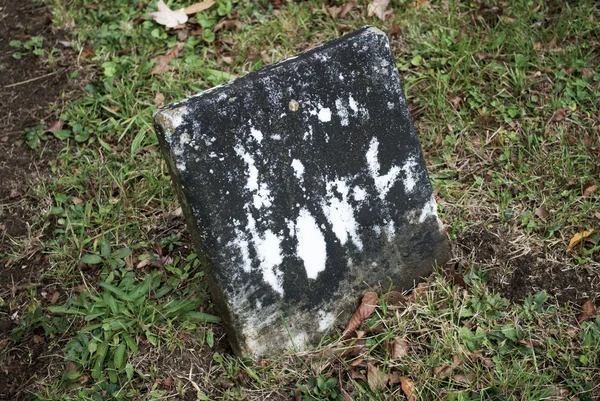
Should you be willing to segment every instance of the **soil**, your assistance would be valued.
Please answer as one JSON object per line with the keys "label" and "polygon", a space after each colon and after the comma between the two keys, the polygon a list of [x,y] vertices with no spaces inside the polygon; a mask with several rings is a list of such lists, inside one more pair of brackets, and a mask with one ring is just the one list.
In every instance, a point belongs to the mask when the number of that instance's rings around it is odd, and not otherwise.
{"label": "soil", "polygon": [[[39,238],[32,237],[31,227],[38,222],[43,209],[34,195],[35,185],[48,176],[49,162],[53,160],[59,145],[53,141],[45,141],[40,149],[32,150],[22,141],[24,129],[42,125],[48,126],[57,120],[54,105],[58,105],[63,94],[69,85],[67,77],[71,56],[68,50],[58,43],[65,36],[51,28],[52,17],[46,8],[31,0],[0,0],[0,231],[0,302],[0,336],[0,399],[22,400],[28,398],[27,389],[46,376],[49,366],[56,362],[56,357],[52,358],[46,342],[36,333],[28,333],[15,343],[11,339],[12,333],[22,315],[31,288],[35,288],[42,294],[46,288],[41,276],[48,267],[48,262],[42,253],[43,245]],[[47,50],[54,48],[62,49],[56,64],[50,65],[41,57],[34,56],[29,50],[18,49],[9,45],[10,41],[19,40],[23,43],[35,36],[44,37],[43,48]],[[24,54],[19,61],[12,55],[18,51]]]}
{"label": "soil", "polygon": [[[519,238],[505,229],[496,227],[491,229],[475,228],[461,234],[456,242],[457,253],[463,255],[462,260],[474,262],[484,268],[489,275],[490,286],[504,297],[514,302],[521,302],[530,294],[543,290],[560,305],[571,304],[579,306],[590,299],[596,302],[600,301],[600,272],[582,266],[578,266],[565,254],[555,254],[546,248],[530,249],[519,246]],[[530,242],[525,239],[521,237],[522,242]]]}

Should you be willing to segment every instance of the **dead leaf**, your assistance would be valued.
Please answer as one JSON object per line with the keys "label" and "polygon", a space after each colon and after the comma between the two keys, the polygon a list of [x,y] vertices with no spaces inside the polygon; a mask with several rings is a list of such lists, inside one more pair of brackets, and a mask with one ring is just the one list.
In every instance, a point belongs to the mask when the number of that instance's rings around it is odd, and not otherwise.
{"label": "dead leaf", "polygon": [[346,15],[356,7],[356,1],[353,0],[348,2],[341,7],[341,10],[339,14],[339,17],[343,19],[344,17],[345,19]]}
{"label": "dead leaf", "polygon": [[93,48],[89,47],[85,47],[81,52],[80,56],[80,60],[84,60],[88,58],[96,56],[96,54]]}
{"label": "dead leaf", "polygon": [[198,13],[208,9],[214,5],[215,1],[211,0],[207,0],[205,1],[199,2],[191,5],[187,7],[185,7],[184,12],[185,14],[190,15]]}
{"label": "dead leaf", "polygon": [[596,229],[592,229],[578,233],[572,237],[566,250],[567,254],[568,253],[583,240],[591,235],[597,231]]}
{"label": "dead leaf", "polygon": [[238,20],[222,20],[214,26],[213,31],[216,32],[222,29],[233,31],[239,30],[243,28],[243,24]]}
{"label": "dead leaf", "polygon": [[553,49],[557,49],[558,48],[557,43],[557,36],[554,36],[550,41],[548,44],[549,48]]}
{"label": "dead leaf", "polygon": [[400,382],[402,389],[408,400],[409,401],[416,401],[417,397],[415,393],[415,385],[413,381],[409,378],[407,377],[400,377]]}
{"label": "dead leaf", "polygon": [[538,207],[535,211],[535,215],[541,218],[542,219],[546,219],[550,214],[546,208],[544,207]]}
{"label": "dead leaf", "polygon": [[341,8],[342,9],[340,6],[336,6],[326,7],[323,5],[323,12],[327,15],[329,15],[332,19],[336,19],[341,12]]}
{"label": "dead leaf", "polygon": [[592,70],[589,68],[586,67],[582,68],[582,76],[587,79],[593,79],[594,75]]}
{"label": "dead leaf", "polygon": [[377,366],[371,364],[367,364],[367,382],[369,386],[373,391],[377,391],[383,389],[385,386],[385,376]]}
{"label": "dead leaf", "polygon": [[150,14],[154,21],[161,25],[171,28],[173,28],[186,22],[187,22],[188,18],[184,9],[179,9],[175,11],[171,10],[164,2],[163,0],[159,0],[157,4],[158,10],[157,12],[151,12]]}
{"label": "dead leaf", "polygon": [[453,376],[453,378],[455,381],[464,385],[468,385],[473,382],[475,378],[475,374],[466,374],[468,375],[462,374],[458,374]]}
{"label": "dead leaf", "polygon": [[456,271],[454,266],[452,266],[450,272],[450,278],[453,284],[457,287],[468,288],[466,283],[462,275]]}
{"label": "dead leaf", "polygon": [[350,375],[351,378],[355,380],[362,380],[366,382],[367,382],[367,377],[363,374],[358,371],[354,370],[351,370]]}
{"label": "dead leaf", "polygon": [[418,9],[425,6],[429,4],[428,0],[416,0],[414,5],[416,9]]}
{"label": "dead leaf", "polygon": [[49,301],[52,305],[56,304],[59,299],[59,297],[60,295],[58,291],[55,291],[52,295]]}
{"label": "dead leaf", "polygon": [[154,98],[153,102],[155,106],[160,108],[161,107],[164,105],[165,99],[164,95],[160,92],[157,92]]}
{"label": "dead leaf", "polygon": [[33,338],[34,343],[36,344],[40,344],[45,342],[45,340],[42,336],[36,335],[34,335]]}
{"label": "dead leaf", "polygon": [[220,60],[226,64],[231,65],[234,61],[234,59],[232,57],[228,56],[222,56]]}
{"label": "dead leaf", "polygon": [[166,387],[168,387],[172,386],[173,382],[173,378],[170,376],[169,376],[165,379],[164,379],[162,384]]}
{"label": "dead leaf", "polygon": [[588,197],[594,193],[598,189],[596,185],[589,185],[583,192],[583,197]]}
{"label": "dead leaf", "polygon": [[433,375],[447,378],[451,376],[453,372],[453,370],[451,366],[446,365],[443,365],[435,367],[432,370]]}
{"label": "dead leaf", "polygon": [[72,199],[72,203],[75,205],[77,205],[83,203],[83,200],[81,198],[77,197],[73,197]]}
{"label": "dead leaf", "polygon": [[414,288],[411,294],[407,299],[408,302],[414,302],[419,298],[427,293],[428,289],[427,283],[421,282]]}
{"label": "dead leaf", "polygon": [[595,318],[597,315],[594,304],[592,301],[593,300],[589,300],[583,304],[581,313],[578,317],[578,320],[581,324],[581,322],[589,320]]}
{"label": "dead leaf", "polygon": [[401,359],[407,355],[409,350],[409,345],[407,341],[403,339],[396,338],[392,341],[391,346],[391,350],[392,358],[395,359]]}
{"label": "dead leaf", "polygon": [[360,326],[363,320],[364,320],[373,314],[378,303],[378,294],[375,292],[366,292],[363,297],[360,305],[351,318],[347,326],[342,335],[342,338],[347,338],[350,333]]}
{"label": "dead leaf", "polygon": [[173,67],[169,65],[172,60],[178,57],[179,53],[179,48],[176,46],[166,53],[166,54],[155,57],[156,64],[151,71],[151,74],[156,74],[161,73],[165,71],[173,69]]}
{"label": "dead leaf", "polygon": [[549,119],[548,123],[557,122],[562,121],[566,116],[566,111],[570,110],[567,108],[559,108],[554,112],[553,116]]}
{"label": "dead leaf", "polygon": [[0,140],[0,142],[6,143],[7,142],[9,138],[8,135],[3,136]]}
{"label": "dead leaf", "polygon": [[455,110],[458,110],[463,102],[465,100],[459,96],[454,96],[451,100],[450,98],[450,102]]}
{"label": "dead leaf", "polygon": [[394,307],[405,306],[407,302],[406,298],[401,292],[395,291],[391,291],[385,296],[385,301],[388,307],[392,306]]}
{"label": "dead leaf", "polygon": [[384,379],[387,386],[393,386],[401,383],[400,382],[401,377],[400,372],[395,371],[395,372],[388,374],[386,374]]}
{"label": "dead leaf", "polygon": [[9,195],[10,200],[11,199],[15,199],[18,198],[22,196],[22,192],[20,190],[16,189],[12,189]]}
{"label": "dead leaf", "polygon": [[368,4],[367,11],[368,16],[377,16],[379,19],[384,20],[390,15],[392,14],[392,10],[387,10],[390,0],[374,0]]}
{"label": "dead leaf", "polygon": [[44,129],[44,133],[54,133],[62,129],[65,123],[65,121],[61,119],[59,119],[52,123],[45,131]]}

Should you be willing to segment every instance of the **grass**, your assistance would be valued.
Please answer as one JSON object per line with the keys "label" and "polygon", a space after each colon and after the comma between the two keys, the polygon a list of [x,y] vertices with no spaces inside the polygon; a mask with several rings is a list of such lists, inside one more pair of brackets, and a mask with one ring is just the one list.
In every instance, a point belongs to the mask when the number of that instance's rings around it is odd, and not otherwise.
{"label": "grass", "polygon": [[[559,304],[544,291],[534,292],[521,303],[512,303],[497,292],[485,266],[456,245],[460,236],[479,227],[509,233],[512,253],[541,248],[548,259],[558,258],[572,269],[598,270],[598,232],[565,257],[564,250],[575,233],[600,227],[600,197],[596,191],[583,196],[592,185],[600,185],[598,114],[600,107],[599,10],[594,1],[566,3],[519,1],[486,8],[481,2],[433,1],[417,7],[414,2],[392,1],[393,14],[386,22],[366,15],[367,2],[361,2],[343,19],[332,19],[319,1],[284,2],[280,9],[265,1],[221,0],[193,24],[193,30],[166,30],[147,17],[156,2],[129,1],[47,0],[57,26],[72,30],[71,43],[80,56],[73,77],[83,87],[60,111],[66,128],[50,140],[41,128],[23,138],[38,151],[45,140],[59,141],[63,146],[52,168],[53,179],[39,186],[34,195],[45,209],[44,243],[51,264],[43,279],[61,283],[61,296],[56,305],[43,304],[35,290],[15,301],[26,315],[13,337],[13,345],[41,330],[52,348],[66,358],[53,373],[40,379],[32,397],[39,400],[156,399],[267,399],[338,400],[405,399],[397,377],[413,379],[419,399],[478,400],[600,399],[600,318],[577,322],[578,308]],[[259,362],[236,358],[223,351],[223,333],[212,314],[202,273],[180,221],[176,197],[158,150],[150,119],[158,104],[173,102],[296,53],[369,23],[392,33],[391,41],[438,198],[441,218],[446,223],[465,282],[463,287],[442,271],[435,273],[408,303],[397,303],[382,295],[376,314],[364,324],[362,337],[343,342],[335,335],[324,340],[323,348],[312,353],[292,353]],[[179,47],[171,70],[151,75],[155,58]],[[13,45],[20,52],[36,49],[45,58],[57,53],[30,42]],[[221,19],[238,21],[239,28],[212,30]],[[175,8],[192,1],[168,2]]]}

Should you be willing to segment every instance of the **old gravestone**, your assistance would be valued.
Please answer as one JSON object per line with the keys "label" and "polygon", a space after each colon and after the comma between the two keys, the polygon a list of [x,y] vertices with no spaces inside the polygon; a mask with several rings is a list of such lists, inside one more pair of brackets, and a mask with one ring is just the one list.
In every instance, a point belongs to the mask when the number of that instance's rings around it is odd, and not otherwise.
{"label": "old gravestone", "polygon": [[394,286],[407,290],[418,280],[449,259],[449,248],[437,214],[431,186],[387,38],[381,31],[367,26],[354,33],[169,106],[155,113],[155,126],[195,244],[207,267],[214,301],[224,319],[230,342],[236,354],[258,356],[288,348],[305,349],[318,342],[324,333],[347,322],[363,292],[370,288],[386,291],[392,281]]}

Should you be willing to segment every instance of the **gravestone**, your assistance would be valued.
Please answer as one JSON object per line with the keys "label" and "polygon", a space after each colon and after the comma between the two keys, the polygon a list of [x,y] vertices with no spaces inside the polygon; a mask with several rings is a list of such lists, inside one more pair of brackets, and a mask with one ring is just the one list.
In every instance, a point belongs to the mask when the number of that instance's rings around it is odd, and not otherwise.
{"label": "gravestone", "polygon": [[293,347],[301,351],[317,344],[324,334],[346,324],[366,289],[388,291],[391,282],[398,289],[409,289],[422,277],[429,275],[436,263],[443,264],[451,257],[443,227],[437,216],[436,203],[387,37],[376,28],[368,27],[162,109],[154,117],[160,143],[197,249],[207,269],[213,300],[224,320],[229,340],[236,354],[259,356]]}

